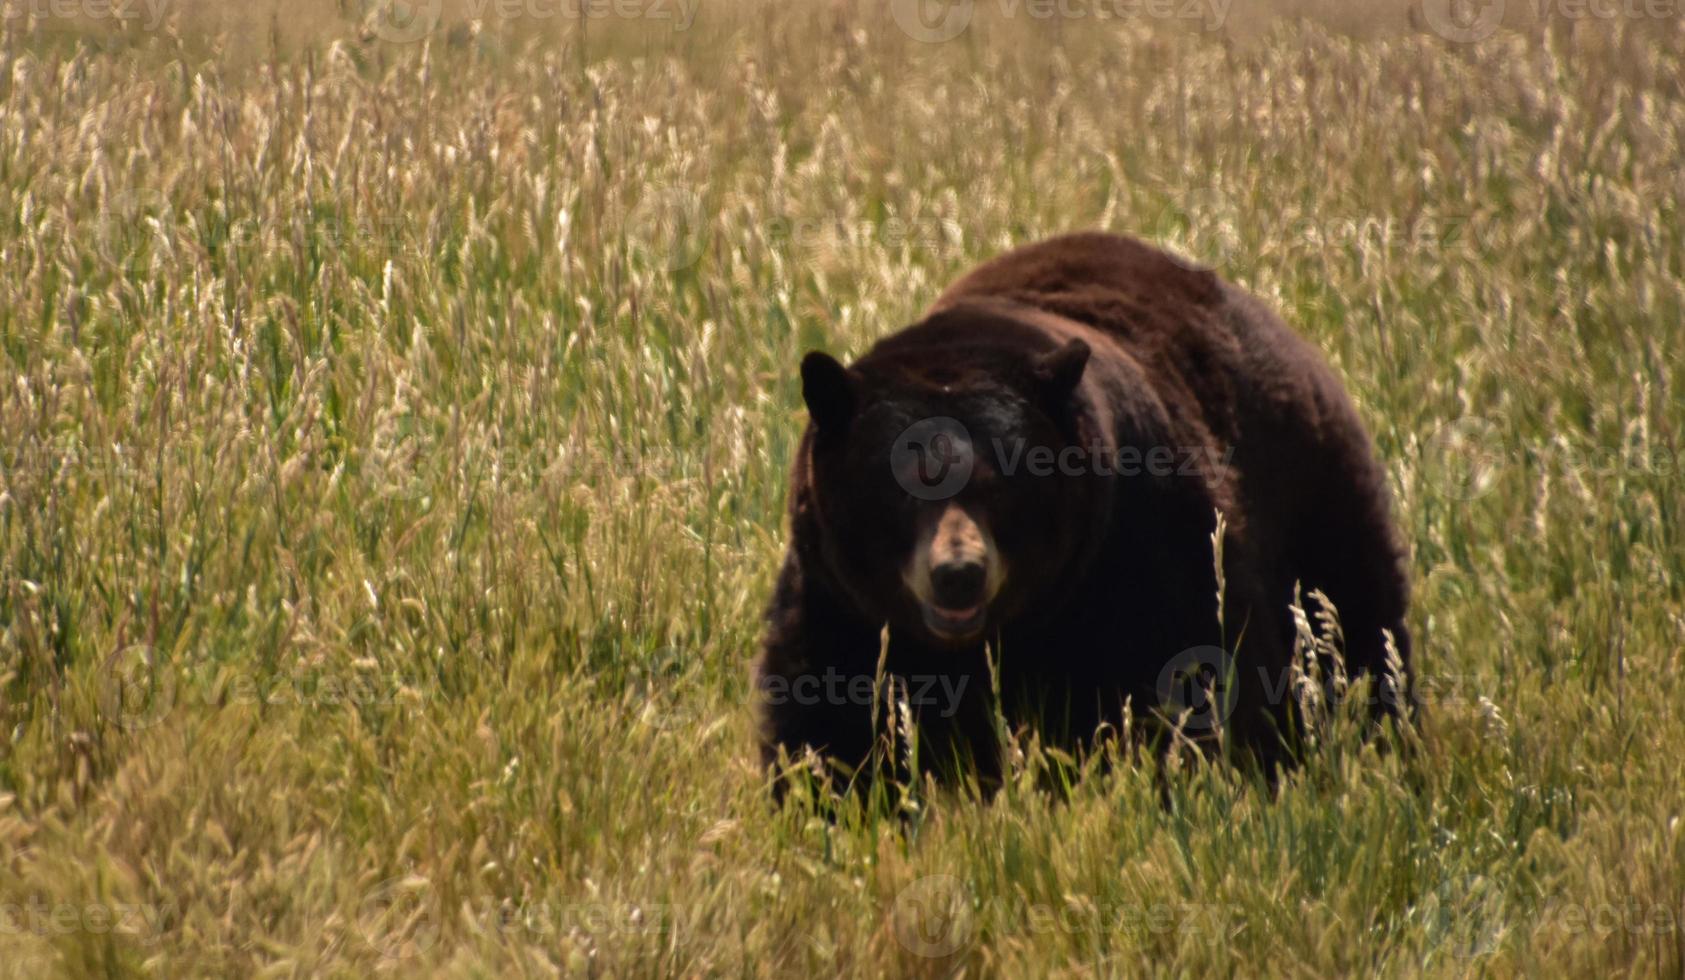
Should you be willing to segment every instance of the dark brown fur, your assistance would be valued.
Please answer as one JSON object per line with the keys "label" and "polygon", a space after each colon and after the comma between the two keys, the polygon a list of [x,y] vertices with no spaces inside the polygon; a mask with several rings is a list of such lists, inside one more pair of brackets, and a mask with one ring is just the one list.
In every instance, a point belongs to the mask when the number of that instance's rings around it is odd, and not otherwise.
{"label": "dark brown fur", "polygon": [[[1048,743],[1081,748],[1102,724],[1118,725],[1126,698],[1139,718],[1156,706],[1165,664],[1183,650],[1217,644],[1233,652],[1239,704],[1226,723],[1232,743],[1270,762],[1280,754],[1278,732],[1289,716],[1285,683],[1294,632],[1287,608],[1296,582],[1329,595],[1341,615],[1350,670],[1380,676],[1384,666],[1384,629],[1409,667],[1404,554],[1392,527],[1384,476],[1351,401],[1321,355],[1250,294],[1139,241],[1103,234],[1074,234],[1023,247],[975,268],[943,293],[922,322],[884,339],[843,376],[825,363],[803,365],[810,408],[836,416],[835,425],[808,427],[793,470],[790,498],[791,544],[770,608],[755,681],[764,695],[760,740],[765,761],[811,749],[852,767],[865,759],[875,737],[871,707],[857,697],[790,698],[790,685],[827,671],[847,677],[876,671],[880,631],[889,624],[888,672],[906,678],[939,677],[965,689],[953,703],[916,711],[928,762],[963,756],[987,784],[998,772],[991,721],[998,706],[1009,725],[1033,727]],[[876,471],[904,422],[927,415],[954,415],[973,429],[1046,443],[1114,448],[1162,446],[1228,462],[1196,475],[1064,476],[1040,482],[979,477],[960,500],[991,523],[1010,562],[1013,586],[991,610],[988,635],[999,651],[999,705],[991,698],[983,643],[952,650],[922,634],[895,588],[910,534],[932,503],[904,508],[882,492]],[[1051,390],[1038,364],[1075,339],[1092,350],[1074,390]],[[1226,617],[1218,628],[1211,545],[1215,509],[1225,514]]]}

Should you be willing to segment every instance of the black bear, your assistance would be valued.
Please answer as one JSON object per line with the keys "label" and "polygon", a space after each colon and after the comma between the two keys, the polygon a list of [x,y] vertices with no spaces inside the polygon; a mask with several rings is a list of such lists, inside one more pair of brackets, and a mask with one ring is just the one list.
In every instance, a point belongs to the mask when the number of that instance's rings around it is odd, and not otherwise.
{"label": "black bear", "polygon": [[882,340],[850,367],[815,351],[800,366],[809,424],[794,461],[789,498],[790,544],[770,605],[755,674],[763,762],[818,753],[840,780],[862,769],[889,727],[916,730],[920,762],[948,777],[971,773],[986,787],[1000,775],[998,719],[1058,747],[1079,748],[1124,722],[1178,709],[1181,726],[1212,732],[1274,770],[1290,718],[1294,588],[1326,593],[1341,616],[1346,671],[1375,678],[1381,715],[1409,705],[1408,581],[1381,468],[1347,394],[1320,354],[1249,293],[1140,241],[1090,232],[1027,245],[977,267],[942,294],[922,321]]}

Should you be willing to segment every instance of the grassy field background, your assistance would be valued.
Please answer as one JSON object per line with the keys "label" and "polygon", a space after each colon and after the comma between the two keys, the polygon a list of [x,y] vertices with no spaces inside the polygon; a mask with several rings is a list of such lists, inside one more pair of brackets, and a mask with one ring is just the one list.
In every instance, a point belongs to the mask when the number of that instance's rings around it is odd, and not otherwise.
{"label": "grassy field background", "polygon": [[[961,24],[886,5],[705,3],[684,26],[648,3],[589,19],[448,5],[435,26],[339,4],[174,4],[157,24],[1,1],[0,69],[0,976],[1097,975],[1678,975],[1685,966],[1685,463],[1684,34],[1678,8],[1508,5],[1504,22],[1445,21],[1444,6],[1265,2],[1102,16],[977,0]],[[1198,766],[1156,778],[1146,767],[1093,775],[1061,803],[1037,791],[1034,750],[992,806],[924,793],[911,817],[772,808],[752,759],[747,667],[782,542],[785,473],[804,418],[793,368],[809,347],[848,356],[908,321],[968,264],[1043,235],[1086,226],[1133,232],[1208,263],[1267,298],[1326,353],[1350,387],[1387,463],[1413,565],[1425,753],[1377,758],[1331,729],[1327,747],[1274,798]]]}

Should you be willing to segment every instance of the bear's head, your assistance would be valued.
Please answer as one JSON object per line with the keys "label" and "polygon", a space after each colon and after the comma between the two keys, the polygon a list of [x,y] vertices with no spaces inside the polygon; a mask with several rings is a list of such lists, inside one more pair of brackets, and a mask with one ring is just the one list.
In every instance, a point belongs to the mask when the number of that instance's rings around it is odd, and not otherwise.
{"label": "bear's head", "polygon": [[1044,610],[1091,550],[1100,485],[1082,466],[1084,432],[1092,431],[1082,390],[1091,348],[1075,338],[1062,344],[1044,341],[1027,351],[1021,344],[880,348],[849,368],[824,353],[809,353],[802,365],[802,386],[811,421],[803,506],[817,527],[821,556],[831,576],[865,616],[938,649],[971,645],[1030,609]]}

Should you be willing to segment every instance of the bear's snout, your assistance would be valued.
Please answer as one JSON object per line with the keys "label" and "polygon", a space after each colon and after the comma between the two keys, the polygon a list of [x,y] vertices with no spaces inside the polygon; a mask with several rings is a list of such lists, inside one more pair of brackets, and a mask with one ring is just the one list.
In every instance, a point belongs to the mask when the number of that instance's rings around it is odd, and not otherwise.
{"label": "bear's snout", "polygon": [[987,606],[999,590],[1003,576],[1002,565],[987,529],[958,504],[949,504],[921,537],[903,580],[918,603],[926,628],[940,639],[953,643],[973,639],[982,631],[987,615]]}

